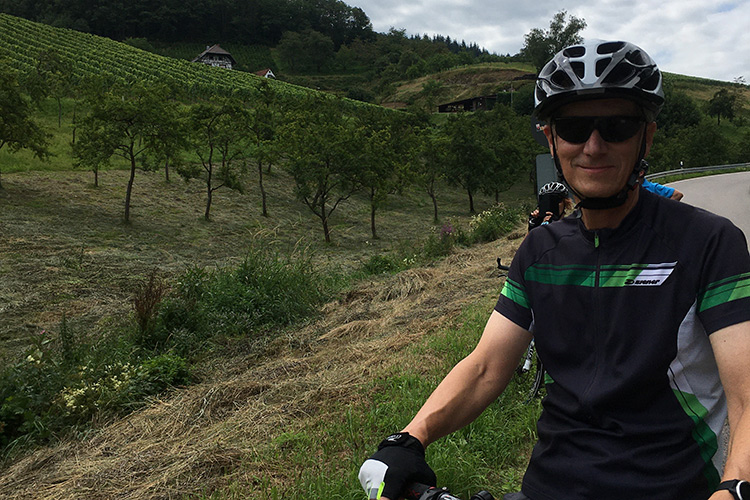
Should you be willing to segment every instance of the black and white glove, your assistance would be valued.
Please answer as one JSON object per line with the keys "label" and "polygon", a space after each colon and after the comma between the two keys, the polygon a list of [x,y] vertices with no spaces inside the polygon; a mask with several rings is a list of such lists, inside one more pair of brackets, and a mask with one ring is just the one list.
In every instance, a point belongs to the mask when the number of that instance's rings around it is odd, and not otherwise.
{"label": "black and white glove", "polygon": [[379,500],[381,496],[394,500],[400,498],[403,492],[410,483],[416,482],[431,486],[435,486],[437,482],[436,475],[425,461],[425,449],[419,440],[404,432],[389,436],[381,442],[376,453],[364,462],[359,472],[359,480],[367,495],[369,500]]}

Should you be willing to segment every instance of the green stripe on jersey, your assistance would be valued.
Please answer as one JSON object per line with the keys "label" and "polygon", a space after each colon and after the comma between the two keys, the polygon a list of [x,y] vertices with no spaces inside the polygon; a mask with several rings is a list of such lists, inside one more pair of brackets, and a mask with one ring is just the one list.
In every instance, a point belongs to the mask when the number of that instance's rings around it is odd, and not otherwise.
{"label": "green stripe on jersey", "polygon": [[693,421],[694,425],[692,436],[699,448],[701,456],[705,463],[704,474],[712,491],[720,484],[720,475],[713,463],[712,459],[718,448],[718,440],[717,436],[710,427],[705,420],[708,411],[695,395],[673,389],[676,397],[686,414]]}
{"label": "green stripe on jersey", "polygon": [[539,264],[535,264],[526,269],[525,276],[526,280],[545,284],[558,285],[570,285],[590,287],[594,287],[596,283],[596,268],[592,266],[558,266]]}
{"label": "green stripe on jersey", "polygon": [[501,294],[524,308],[529,309],[530,307],[530,303],[527,295],[523,287],[516,282],[507,278]]}
{"label": "green stripe on jersey", "polygon": [[699,295],[698,300],[700,313],[713,307],[736,300],[750,297],[750,273],[745,273],[712,283],[703,291]]}

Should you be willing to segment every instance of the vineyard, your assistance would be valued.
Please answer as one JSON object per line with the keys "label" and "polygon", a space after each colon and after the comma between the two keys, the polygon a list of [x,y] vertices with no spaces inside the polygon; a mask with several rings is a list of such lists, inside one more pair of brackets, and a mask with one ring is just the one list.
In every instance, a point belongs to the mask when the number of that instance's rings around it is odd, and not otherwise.
{"label": "vineyard", "polygon": [[[66,29],[57,28],[0,13],[0,59],[8,59],[12,67],[26,74],[35,67],[40,53],[44,51],[55,51],[66,66],[70,68],[74,79],[79,82],[96,75],[114,82],[157,82],[166,84],[171,88],[180,90],[193,99],[214,96],[240,95],[253,97],[262,79],[254,74],[236,71],[229,71],[183,60],[157,55],[110,39]],[[279,81],[271,81],[275,91],[283,99],[290,99],[316,91]],[[364,105],[350,101],[353,106]]]}

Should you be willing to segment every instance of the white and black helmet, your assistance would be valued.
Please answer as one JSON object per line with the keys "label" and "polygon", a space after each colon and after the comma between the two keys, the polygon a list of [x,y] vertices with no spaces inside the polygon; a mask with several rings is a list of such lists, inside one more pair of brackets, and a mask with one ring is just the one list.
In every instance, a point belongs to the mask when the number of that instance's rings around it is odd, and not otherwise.
{"label": "white and black helmet", "polygon": [[568,190],[565,185],[559,182],[549,182],[541,187],[538,193],[539,196],[546,195],[552,195],[564,198],[568,197]]}
{"label": "white and black helmet", "polygon": [[541,119],[547,119],[561,106],[571,102],[601,98],[620,97],[634,101],[642,107],[647,119],[653,121],[664,103],[661,72],[648,54],[636,45],[623,41],[606,41],[596,40],[568,47],[559,52],[542,69],[537,79],[535,89],[535,107],[534,114]]}

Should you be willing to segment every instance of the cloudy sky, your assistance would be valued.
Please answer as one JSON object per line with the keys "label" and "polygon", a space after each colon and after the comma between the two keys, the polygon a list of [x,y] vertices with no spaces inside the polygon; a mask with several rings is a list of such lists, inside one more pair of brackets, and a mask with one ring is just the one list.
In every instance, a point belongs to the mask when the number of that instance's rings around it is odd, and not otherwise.
{"label": "cloudy sky", "polygon": [[663,71],[728,81],[742,76],[750,83],[750,0],[664,0],[657,2],[650,0],[571,0],[563,3],[550,0],[526,1],[522,0],[344,0],[348,5],[363,8],[377,32],[386,32],[392,27],[406,30],[407,35],[440,34],[478,45],[498,54],[515,54],[523,47],[524,35],[534,28],[548,29],[551,18],[561,9],[586,21],[588,27],[581,33],[585,39],[623,39],[632,42],[647,51]]}

